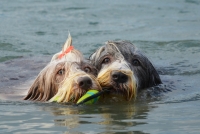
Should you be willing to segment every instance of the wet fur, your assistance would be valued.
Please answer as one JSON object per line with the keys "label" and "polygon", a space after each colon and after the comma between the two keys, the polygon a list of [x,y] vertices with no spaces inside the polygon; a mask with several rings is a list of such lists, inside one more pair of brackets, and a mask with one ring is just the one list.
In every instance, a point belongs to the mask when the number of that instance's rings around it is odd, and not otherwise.
{"label": "wet fur", "polygon": [[[58,93],[63,97],[58,101],[61,102],[66,102],[71,101],[75,102],[79,98],[88,90],[92,88],[93,89],[101,90],[101,88],[97,80],[96,79],[97,72],[94,66],[93,66],[86,61],[83,57],[83,56],[78,50],[74,49],[70,50],[70,52],[66,53],[65,52],[72,44],[72,40],[70,34],[68,39],[64,45],[62,51],[61,51],[53,56],[51,60],[38,75],[34,82],[30,88],[27,95],[24,97],[24,101],[25,100],[44,101],[48,101]],[[90,79],[91,79],[91,86],[86,89],[82,89],[77,81],[82,77],[86,77]],[[60,54],[64,55],[63,56],[59,58]],[[66,95],[62,94],[67,94],[67,97]]]}
{"label": "wet fur", "polygon": [[[110,88],[111,92],[121,93],[123,95],[128,99],[126,100],[131,100],[132,98],[136,98],[137,94],[137,93],[146,88],[150,87],[155,86],[162,83],[160,78],[156,70],[152,64],[145,55],[142,54],[134,45],[129,42],[125,41],[108,41],[105,45],[101,47],[94,53],[90,56],[91,63],[95,66],[96,66],[98,70],[98,74],[97,78],[99,82],[103,88]],[[119,83],[113,82],[111,75],[113,71],[117,71],[115,70],[122,72],[122,74],[124,70],[130,71],[132,72],[132,76],[127,76],[133,80],[131,81],[129,80],[125,83]],[[110,61],[111,62],[104,64],[104,60],[108,57]],[[131,86],[130,82],[134,83],[135,87],[131,87]],[[107,83],[102,83],[102,81],[107,81]],[[103,75],[107,75],[106,77],[102,77]],[[104,79],[107,78],[107,80]]]}

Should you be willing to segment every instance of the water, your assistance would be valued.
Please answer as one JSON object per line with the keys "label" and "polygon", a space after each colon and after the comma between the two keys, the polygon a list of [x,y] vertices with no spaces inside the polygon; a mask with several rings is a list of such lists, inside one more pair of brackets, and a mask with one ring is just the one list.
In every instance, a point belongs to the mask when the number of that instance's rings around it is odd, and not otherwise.
{"label": "water", "polygon": [[[162,1],[158,0],[112,1],[68,1],[60,0],[56,1],[50,0],[37,1],[25,0],[12,0],[6,1],[1,0],[0,5],[0,92],[0,133],[70,133],[136,133],[140,134],[145,133],[172,133],[177,134],[200,133],[200,92],[199,88],[200,68],[200,18],[199,14],[200,10],[200,2],[197,0],[172,0]],[[73,44],[78,49],[87,57],[107,40],[129,40],[142,50],[156,66],[164,83],[163,88],[172,90],[159,96],[153,96],[133,102],[123,102],[119,104],[102,104],[76,107],[68,105],[30,102],[20,100],[26,92],[28,88],[36,76],[49,60],[53,54],[59,51],[67,37],[69,30],[73,38]]]}

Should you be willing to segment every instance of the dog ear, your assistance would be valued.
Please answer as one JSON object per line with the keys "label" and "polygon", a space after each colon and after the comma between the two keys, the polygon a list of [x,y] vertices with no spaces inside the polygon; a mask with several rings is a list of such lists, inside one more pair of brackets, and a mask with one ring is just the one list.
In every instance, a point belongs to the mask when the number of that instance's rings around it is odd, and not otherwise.
{"label": "dog ear", "polygon": [[70,34],[70,32],[68,36],[68,37],[64,45],[63,46],[62,50],[58,53],[54,54],[51,60],[52,61],[59,59],[59,56],[65,53],[68,49],[72,48],[72,38]]}
{"label": "dog ear", "polygon": [[40,94],[39,87],[39,75],[35,80],[31,87],[30,88],[27,95],[22,99],[26,100],[35,100],[39,99],[41,92]]}
{"label": "dog ear", "polygon": [[151,64],[151,68],[149,74],[149,78],[150,76],[149,81],[149,87],[155,86],[161,84],[162,84],[162,82],[158,73],[152,64],[150,63]]}
{"label": "dog ear", "polygon": [[43,101],[47,101],[53,97],[56,93],[56,89],[55,84],[54,85],[50,78],[48,79],[44,73],[40,73],[30,88],[27,95],[22,99],[27,100]]}

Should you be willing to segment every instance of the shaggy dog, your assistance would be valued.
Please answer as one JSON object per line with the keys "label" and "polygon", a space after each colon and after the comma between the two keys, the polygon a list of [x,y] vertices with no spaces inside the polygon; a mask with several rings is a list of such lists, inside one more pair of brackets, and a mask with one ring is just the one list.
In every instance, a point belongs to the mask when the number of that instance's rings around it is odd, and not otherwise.
{"label": "shaggy dog", "polygon": [[125,41],[108,41],[105,45],[101,47],[94,53],[90,56],[91,63],[96,67],[98,71],[98,75],[97,78],[99,82],[102,87],[108,89],[110,92],[110,94],[120,95],[124,96],[126,100],[131,100],[132,98],[136,99],[137,93],[146,88],[150,87],[155,86],[162,83],[160,78],[156,70],[152,64],[145,55],[142,54],[134,45],[129,42]]}
{"label": "shaggy dog", "polygon": [[39,74],[30,88],[27,95],[24,98],[24,100],[46,101],[50,100],[50,99],[56,95],[56,94],[60,96],[57,102],[71,102],[75,103],[78,99],[90,89],[94,89],[101,90],[101,88],[95,76],[97,73],[96,69],[94,67],[84,60],[83,55],[77,50],[73,48],[70,34],[66,42],[63,47],[62,51],[58,53],[53,56],[50,62]]}

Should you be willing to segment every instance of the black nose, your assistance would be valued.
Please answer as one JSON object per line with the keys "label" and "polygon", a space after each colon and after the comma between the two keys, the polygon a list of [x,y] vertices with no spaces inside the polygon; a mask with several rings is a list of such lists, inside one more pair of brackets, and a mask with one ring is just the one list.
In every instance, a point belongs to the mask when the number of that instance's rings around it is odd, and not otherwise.
{"label": "black nose", "polygon": [[82,77],[78,79],[78,86],[82,89],[86,90],[90,88],[92,85],[92,80],[88,77]]}
{"label": "black nose", "polygon": [[115,82],[119,83],[123,83],[127,82],[128,78],[129,77],[125,74],[120,72],[113,71],[111,74],[112,80]]}

